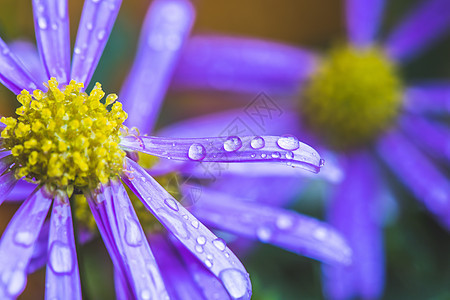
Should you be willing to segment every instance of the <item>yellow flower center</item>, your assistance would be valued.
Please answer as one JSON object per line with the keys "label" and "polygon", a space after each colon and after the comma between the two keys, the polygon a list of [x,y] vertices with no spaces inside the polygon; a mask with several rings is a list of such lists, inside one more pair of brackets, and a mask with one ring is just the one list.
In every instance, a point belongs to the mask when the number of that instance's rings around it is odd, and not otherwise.
{"label": "yellow flower center", "polygon": [[331,51],[329,56],[318,69],[305,89],[301,105],[301,110],[305,123],[332,147],[339,150],[343,150],[360,146],[370,141],[390,125],[397,115],[401,104],[402,85],[395,67],[389,60],[382,51],[376,48],[356,49],[349,47],[338,47]]}
{"label": "yellow flower center", "polygon": [[82,189],[86,188],[93,189],[97,188],[100,183],[105,183],[113,176],[117,175],[121,171],[125,153],[119,146],[122,124],[128,115],[122,110],[122,104],[116,101],[117,95],[113,94],[108,95],[104,101],[100,101],[105,95],[98,82],[89,95],[81,90],[83,85],[74,81],[60,89],[55,78],[51,78],[46,85],[49,91],[34,90],[32,94],[25,90],[18,95],[17,100],[23,105],[16,110],[17,118],[4,118],[0,119],[7,127],[0,133],[3,140],[3,147],[10,150],[15,160],[14,166],[16,177],[43,184],[55,189],[66,190],[70,196],[75,188]]}

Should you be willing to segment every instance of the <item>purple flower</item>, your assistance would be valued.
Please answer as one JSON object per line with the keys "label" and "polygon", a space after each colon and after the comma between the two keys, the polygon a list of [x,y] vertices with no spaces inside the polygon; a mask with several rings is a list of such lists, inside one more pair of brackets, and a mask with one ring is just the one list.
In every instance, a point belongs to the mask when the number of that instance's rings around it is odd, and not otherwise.
{"label": "purple flower", "polygon": [[[114,265],[117,297],[121,299],[213,299],[250,299],[251,283],[243,265],[224,243],[202,224],[148,173],[159,175],[169,172],[187,172],[201,163],[238,163],[261,162],[286,164],[318,172],[323,162],[315,150],[291,136],[238,136],[203,138],[163,138],[140,135],[122,125],[127,117],[115,94],[105,95],[98,82],[88,95],[83,89],[90,81],[109,36],[121,4],[120,0],[89,0],[85,2],[71,64],[67,1],[37,1],[33,3],[37,43],[42,65],[37,58],[35,49],[23,41],[9,46],[0,39],[0,81],[14,93],[22,106],[16,110],[18,118],[2,118],[0,170],[1,204],[8,196],[16,201],[26,199],[9,224],[0,241],[0,299],[15,299],[26,286],[26,274],[46,264],[46,298],[81,298],[81,293],[72,216],[72,208],[77,218],[84,219],[83,203],[88,205]],[[130,113],[127,124],[151,131],[177,61],[194,20],[194,10],[188,0],[156,0],[150,8],[144,25],[137,58],[121,94]],[[272,243],[292,251],[331,263],[349,263],[351,253],[344,240],[328,225],[310,218],[262,204],[245,203],[212,189],[203,189],[201,205],[194,210],[211,224],[238,234]],[[152,213],[167,231],[144,232],[137,215],[143,211],[132,206],[140,204]],[[154,162],[147,171],[136,162],[142,160],[138,152],[152,155]],[[138,204],[132,203],[122,181],[139,197]],[[246,211],[248,219],[247,228],[241,228],[236,221]],[[216,215],[233,217],[223,224],[214,224]],[[76,232],[81,242],[90,238],[90,232]],[[44,221],[53,203],[50,222]],[[165,159],[180,163],[164,163]]]}
{"label": "purple flower", "polygon": [[[422,1],[379,45],[376,40],[385,0],[348,0],[346,8],[349,45],[339,45],[326,56],[320,56],[310,51],[264,41],[240,38],[208,36],[198,36],[191,39],[187,46],[173,80],[179,89],[196,88],[236,91],[246,93],[258,93],[262,90],[279,94],[291,100],[280,104],[291,110],[283,117],[284,127],[279,127],[273,131],[290,129],[310,143],[318,146],[323,156],[328,155],[327,164],[322,170],[322,176],[336,183],[329,198],[328,215],[329,222],[343,233],[353,250],[353,264],[347,267],[324,266],[324,292],[330,299],[346,299],[359,296],[365,299],[380,298],[384,283],[384,261],[380,211],[382,195],[387,189],[377,163],[379,158],[435,217],[445,228],[450,229],[450,181],[434,161],[449,161],[449,128],[432,117],[450,112],[450,86],[448,82],[404,83],[398,74],[397,67],[408,62],[450,29],[450,2],[446,0]],[[206,121],[198,119],[182,123],[198,133]],[[221,113],[221,118],[228,121],[232,118],[232,114]],[[171,130],[175,132],[179,127],[173,126]],[[230,171],[240,172],[238,167]],[[299,93],[301,101],[296,100]]]}

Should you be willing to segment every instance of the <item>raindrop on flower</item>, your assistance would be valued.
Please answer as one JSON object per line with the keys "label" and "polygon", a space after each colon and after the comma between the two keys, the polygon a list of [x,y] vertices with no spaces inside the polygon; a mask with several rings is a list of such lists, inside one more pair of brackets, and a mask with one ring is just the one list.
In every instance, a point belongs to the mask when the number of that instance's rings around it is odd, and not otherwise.
{"label": "raindrop on flower", "polygon": [[199,236],[197,239],[197,243],[200,245],[204,245],[206,242],[206,238],[203,236]]}
{"label": "raindrop on flower", "polygon": [[265,140],[261,137],[256,137],[251,140],[250,145],[253,149],[260,149],[264,147],[265,145]]}
{"label": "raindrop on flower", "polygon": [[317,228],[314,232],[314,237],[318,239],[319,240],[324,240],[326,238],[327,234],[327,230],[325,228],[319,227],[321,228]]}
{"label": "raindrop on flower", "polygon": [[285,154],[287,160],[288,159],[293,159],[294,157],[294,153],[292,152],[288,152]]}
{"label": "raindrop on flower", "polygon": [[230,295],[235,299],[241,299],[249,293],[250,288],[248,285],[248,275],[239,270],[235,269],[226,269],[219,273],[220,279]]}
{"label": "raindrop on flower", "polygon": [[164,202],[166,205],[167,206],[174,211],[178,211],[179,209],[177,202],[173,199],[172,198],[168,198],[164,200]]}
{"label": "raindrop on flower", "polygon": [[14,297],[21,293],[25,287],[26,283],[26,275],[24,271],[20,269],[15,269],[14,271],[10,272],[4,272],[1,277],[1,282],[3,286],[5,286],[9,295]]}
{"label": "raindrop on flower", "polygon": [[239,150],[242,146],[242,142],[240,138],[236,136],[231,136],[227,138],[223,146],[225,151],[229,152],[233,152]]}
{"label": "raindrop on flower", "polygon": [[284,215],[282,215],[278,217],[276,221],[276,224],[279,229],[287,229],[293,226],[293,220],[291,217]]}
{"label": "raindrop on flower", "polygon": [[196,244],[195,249],[198,253],[203,253],[204,251],[203,246],[199,245],[197,245]]}
{"label": "raindrop on flower", "polygon": [[145,289],[146,290],[142,290],[141,293],[141,299],[146,300],[152,299],[151,298],[151,294],[149,290]]}
{"label": "raindrop on flower", "polygon": [[204,262],[205,264],[208,268],[212,268],[213,264],[212,260],[208,259],[207,258]]}
{"label": "raindrop on flower", "polygon": [[53,242],[50,248],[49,259],[49,263],[51,268],[55,273],[60,274],[70,274],[74,267],[74,260],[73,249],[68,245],[64,243],[56,241],[57,242]]}
{"label": "raindrop on flower", "polygon": [[222,239],[218,238],[212,241],[213,244],[218,250],[223,251],[226,249],[226,245],[224,241]]}
{"label": "raindrop on flower", "polygon": [[27,247],[31,246],[33,244],[34,240],[33,235],[31,232],[25,230],[23,231],[18,231],[15,233],[14,240],[17,244]]}
{"label": "raindrop on flower", "polygon": [[43,17],[39,17],[38,20],[38,27],[43,30],[47,29],[47,20]]}
{"label": "raindrop on flower", "polygon": [[204,159],[206,155],[206,151],[204,146],[198,143],[195,143],[191,145],[188,150],[188,156],[191,160],[198,161],[202,160]]}
{"label": "raindrop on flower", "polygon": [[265,242],[269,241],[272,235],[272,232],[270,228],[265,227],[261,227],[259,228],[258,228],[256,233],[258,238],[263,242]]}
{"label": "raindrop on flower", "polygon": [[125,222],[125,241],[126,241],[128,245],[135,247],[140,246],[142,242],[142,238],[138,223],[134,220],[130,219],[126,219]]}
{"label": "raindrop on flower", "polygon": [[277,142],[277,144],[281,149],[293,151],[298,149],[299,147],[299,142],[297,138],[293,136],[284,136],[280,138],[279,138]]}
{"label": "raindrop on flower", "polygon": [[280,158],[281,156],[281,154],[279,152],[275,152],[271,154],[272,158]]}
{"label": "raindrop on flower", "polygon": [[197,229],[199,228],[199,222],[197,220],[193,220],[191,223],[192,226]]}

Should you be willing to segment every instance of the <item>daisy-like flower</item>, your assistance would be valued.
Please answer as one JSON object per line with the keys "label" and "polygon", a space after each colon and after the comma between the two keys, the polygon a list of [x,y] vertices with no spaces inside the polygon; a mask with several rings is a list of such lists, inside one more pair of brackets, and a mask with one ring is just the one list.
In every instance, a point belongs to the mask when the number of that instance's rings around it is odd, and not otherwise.
{"label": "daisy-like flower", "polygon": [[[449,84],[441,82],[416,83],[409,85],[399,76],[398,67],[409,61],[447,31],[450,26],[450,2],[446,0],[423,1],[380,43],[375,38],[379,27],[385,0],[348,0],[346,5],[348,36],[349,44],[341,44],[330,50],[328,55],[319,56],[307,50],[251,39],[204,36],[193,38],[187,47],[175,77],[179,88],[205,88],[255,93],[263,90],[282,93],[293,101],[284,104],[292,110],[282,117],[287,129],[295,123],[296,134],[301,134],[308,142],[318,146],[322,153],[334,154],[342,169],[343,177],[334,172],[330,178],[338,182],[329,198],[328,218],[347,238],[354,252],[353,263],[350,267],[324,267],[324,291],[331,299],[346,299],[357,296],[370,300],[382,295],[384,280],[383,236],[377,210],[380,206],[381,193],[386,191],[383,177],[377,165],[379,160],[383,161],[398,178],[435,217],[445,228],[450,229],[450,182],[435,160],[449,161],[448,150],[449,128],[432,116],[449,112]],[[327,174],[328,164],[321,172]]]}
{"label": "daisy-like flower", "polygon": [[[250,299],[251,287],[249,277],[242,264],[226,245],[202,224],[150,175],[151,170],[157,175],[177,171],[172,164],[165,166],[164,159],[196,163],[276,162],[318,172],[323,162],[318,153],[292,136],[236,136],[205,138],[163,138],[139,135],[137,130],[129,130],[122,123],[128,118],[115,94],[105,95],[99,83],[89,93],[85,91],[102,53],[121,4],[119,0],[89,0],[85,2],[71,64],[67,2],[56,0],[35,1],[33,5],[38,50],[43,64],[42,68],[27,44],[13,44],[16,54],[0,39],[0,81],[15,94],[21,105],[16,111],[18,118],[2,118],[1,144],[3,156],[0,160],[0,204],[7,198],[19,199],[29,190],[29,195],[11,220],[0,241],[0,299],[12,299],[20,295],[26,284],[26,274],[46,264],[46,299],[81,299],[80,282],[74,236],[84,239],[81,233],[74,233],[72,211],[83,226],[97,226],[114,265],[117,297],[121,299]],[[153,2],[146,17],[137,58],[121,94],[130,110],[129,126],[139,125],[150,132],[182,47],[194,20],[194,9],[187,0],[158,0]],[[252,206],[248,227],[240,232],[247,236],[263,236],[265,241],[326,262],[349,263],[350,251],[343,239],[328,225],[307,217],[261,206],[231,205],[233,200],[213,190],[205,190],[204,196],[217,198],[216,205],[206,204],[208,208],[238,217]],[[257,225],[277,224],[277,236],[270,236]],[[166,230],[149,231],[155,223],[144,210],[149,210]],[[131,200],[122,182],[139,198]],[[53,203],[50,222],[44,221]],[[145,234],[137,215],[147,226]],[[94,218],[87,216],[88,206]],[[151,169],[146,171],[137,161]],[[152,155],[145,158],[137,152]],[[179,172],[186,167],[182,162]]]}

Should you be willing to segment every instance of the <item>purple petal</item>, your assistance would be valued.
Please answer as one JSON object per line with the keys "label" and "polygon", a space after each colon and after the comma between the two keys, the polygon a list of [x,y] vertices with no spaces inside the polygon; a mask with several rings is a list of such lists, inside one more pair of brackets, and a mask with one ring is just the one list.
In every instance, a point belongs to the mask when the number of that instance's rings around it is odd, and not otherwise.
{"label": "purple petal", "polygon": [[32,0],[36,39],[40,55],[48,78],[55,77],[60,83],[65,84],[69,82],[70,60],[70,43],[69,20],[67,4],[67,0]]}
{"label": "purple petal", "polygon": [[122,2],[122,0],[108,0],[104,1],[85,1],[83,10],[78,29],[77,37],[74,50],[71,74],[71,79],[82,83],[87,87],[97,66],[111,32]]}
{"label": "purple petal", "polygon": [[309,78],[316,68],[317,64],[317,57],[311,52],[293,47],[272,42],[247,38],[243,38],[220,36],[200,36],[190,38],[174,77],[174,83],[178,88],[199,89],[214,89],[252,93],[260,93],[262,90],[292,94],[298,92],[300,83]]}
{"label": "purple petal", "polygon": [[405,92],[404,101],[404,105],[406,109],[412,112],[417,113],[426,113],[430,112],[437,113],[450,113],[450,82],[443,82],[441,83],[423,84],[407,88]]}
{"label": "purple petal", "polygon": [[116,295],[116,299],[125,300],[132,300],[135,298],[134,297],[127,285],[125,277],[121,273],[119,270],[115,269],[114,272],[114,279]]}
{"label": "purple petal", "polygon": [[446,177],[432,164],[428,158],[424,155],[410,142],[399,132],[393,131],[380,138],[377,145],[377,149],[380,156],[389,166],[398,177],[427,208],[430,211],[435,214],[440,221],[450,230],[450,183]]}
{"label": "purple petal", "polygon": [[41,229],[38,237],[35,242],[32,256],[27,268],[27,273],[30,274],[35,272],[43,267],[47,264],[47,252],[49,236],[50,222],[46,221],[43,225]]}
{"label": "purple petal", "polygon": [[177,201],[136,163],[130,159],[126,159],[125,168],[125,174],[127,175],[122,178],[128,185],[140,197],[144,204],[166,228],[216,276],[220,279],[230,295],[234,299],[250,299],[251,295],[251,285],[248,274],[239,260],[221,241],[182,206],[177,204]]}
{"label": "purple petal", "polygon": [[[20,202],[24,201],[36,188],[37,186],[38,185],[27,182],[24,180],[19,180],[15,185],[10,193],[7,197],[6,201],[16,202]],[[3,189],[3,193],[5,193],[4,191]]]}
{"label": "purple petal", "polygon": [[121,92],[120,97],[128,114],[127,126],[136,126],[144,132],[151,132],[159,112],[160,107],[165,95],[184,43],[188,36],[195,17],[194,9],[189,0],[156,0],[150,5],[142,30],[138,52],[134,64]]}
{"label": "purple petal", "polygon": [[431,44],[441,36],[449,29],[450,21],[450,1],[446,0],[428,0],[421,3],[409,15],[390,35],[387,40],[385,46],[388,53],[393,59],[400,61],[408,60]]}
{"label": "purple petal", "polygon": [[29,72],[23,65],[19,59],[14,55],[4,41],[0,37],[0,82],[15,94],[19,94],[24,89],[30,92],[41,86],[41,84],[38,84]]}
{"label": "purple petal", "polygon": [[290,166],[300,167],[315,173],[318,173],[323,162],[318,153],[311,147],[298,141],[298,139],[292,136],[249,136],[241,137],[233,136],[227,137],[199,138],[166,138],[142,136],[127,136],[122,138],[121,145],[125,149],[133,151],[137,151],[164,158],[178,160],[202,162],[273,162],[284,163]]}
{"label": "purple petal", "polygon": [[193,208],[193,213],[204,223],[224,231],[281,247],[298,254],[333,264],[349,264],[351,260],[351,251],[346,242],[337,231],[327,224],[306,216],[290,211],[263,204],[259,202],[241,200],[237,197],[210,190],[204,188],[198,201]]}
{"label": "purple petal", "polygon": [[199,288],[193,280],[192,276],[185,267],[178,254],[167,238],[160,234],[152,234],[148,239],[153,252],[154,252],[159,268],[164,271],[162,274],[165,284],[167,287],[170,299],[197,300],[203,299],[207,300],[199,289]]}
{"label": "purple petal", "polygon": [[369,46],[373,43],[380,26],[383,9],[385,5],[385,0],[370,0],[366,1],[356,0],[347,0],[346,10],[347,14],[347,27],[349,38],[352,44],[358,47],[365,47]]}
{"label": "purple petal", "polygon": [[363,299],[378,299],[383,291],[384,279],[384,267],[382,230],[377,217],[374,213],[379,197],[379,183],[377,171],[373,164],[373,158],[366,153],[357,153],[349,157],[349,166],[346,171],[347,176],[334,192],[328,210],[328,219],[331,225],[338,229],[345,237],[353,251],[352,265],[348,266],[323,266],[324,280],[324,292],[331,299],[348,299],[355,296],[359,296]]}
{"label": "purple petal", "polygon": [[40,57],[36,47],[33,43],[27,41],[21,40],[17,40],[9,44],[10,49],[22,63],[24,65],[25,65],[30,72],[32,76],[38,83],[42,83],[48,80],[44,71]]}
{"label": "purple petal", "polygon": [[55,198],[50,224],[50,229],[48,243],[48,262],[46,270],[46,282],[45,299],[81,299],[81,290],[73,228],[72,217],[69,200],[66,195],[62,196],[58,195]]}
{"label": "purple petal", "polygon": [[0,192],[1,190],[0,199],[0,206],[3,202],[8,196],[13,189],[17,182],[17,180],[15,176],[13,171],[9,171],[0,177]]}
{"label": "purple petal", "polygon": [[42,188],[31,195],[18,210],[8,225],[2,236],[0,243],[0,277],[1,281],[0,288],[0,299],[16,298],[23,290],[26,284],[26,269],[33,253],[33,247],[49,209],[52,201],[52,196],[47,194]]}

